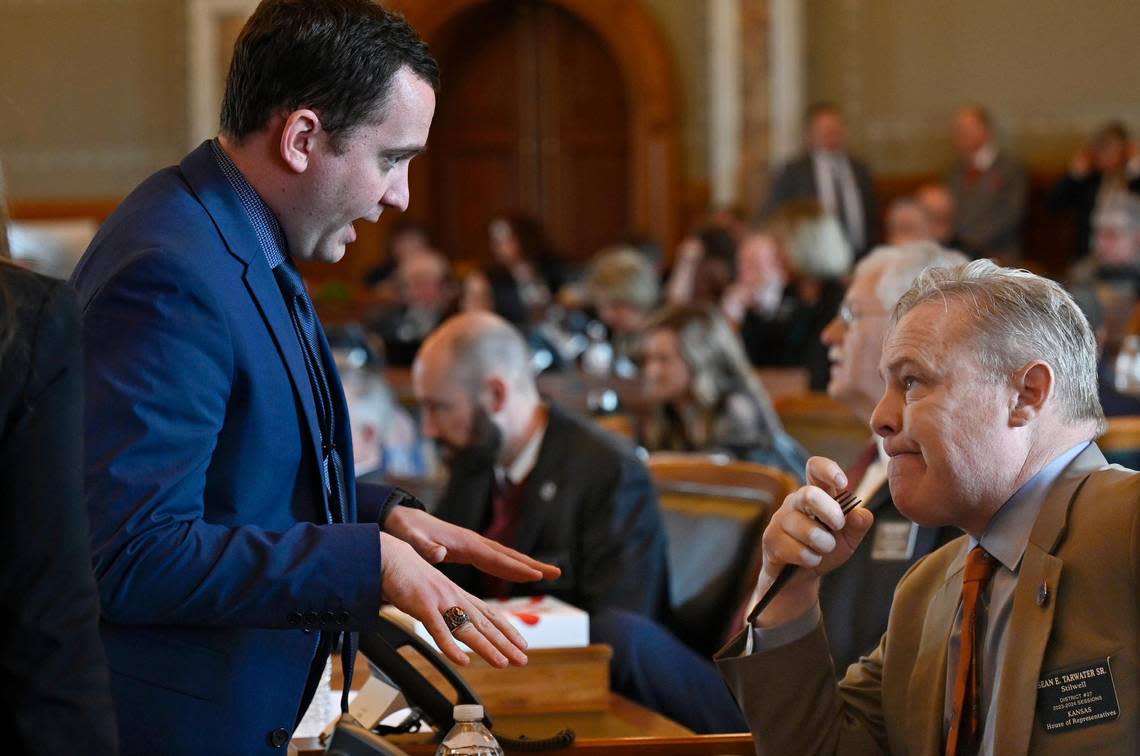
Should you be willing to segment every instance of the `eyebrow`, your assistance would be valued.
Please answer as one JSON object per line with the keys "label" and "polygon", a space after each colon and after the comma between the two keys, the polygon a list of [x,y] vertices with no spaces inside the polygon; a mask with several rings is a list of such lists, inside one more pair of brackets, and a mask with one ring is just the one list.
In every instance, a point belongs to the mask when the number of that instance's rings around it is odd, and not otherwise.
{"label": "eyebrow", "polygon": [[418,146],[398,147],[385,149],[380,152],[382,157],[396,159],[402,159],[415,156],[423,152],[425,148],[424,144]]}

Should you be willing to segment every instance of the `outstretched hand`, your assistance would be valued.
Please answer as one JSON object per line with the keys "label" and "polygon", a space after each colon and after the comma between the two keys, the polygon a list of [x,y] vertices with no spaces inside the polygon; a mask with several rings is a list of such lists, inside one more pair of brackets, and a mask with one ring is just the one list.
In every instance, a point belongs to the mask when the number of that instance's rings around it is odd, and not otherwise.
{"label": "outstretched hand", "polygon": [[[383,598],[422,622],[444,655],[457,664],[466,666],[470,660],[455,641],[460,640],[493,666],[502,668],[509,664],[520,666],[527,664],[525,640],[506,618],[494,611],[484,602],[461,589],[419,555],[410,544],[393,535],[380,532],[382,555],[381,581]],[[470,622],[456,629],[453,636],[444,619],[444,612],[451,607],[459,607],[468,615]]]}
{"label": "outstretched hand", "polygon": [[537,560],[467,529],[444,521],[418,509],[396,506],[387,517],[383,530],[411,545],[422,558],[433,565],[444,562],[470,565],[492,576],[515,582],[523,582],[556,579],[562,573],[558,567]]}

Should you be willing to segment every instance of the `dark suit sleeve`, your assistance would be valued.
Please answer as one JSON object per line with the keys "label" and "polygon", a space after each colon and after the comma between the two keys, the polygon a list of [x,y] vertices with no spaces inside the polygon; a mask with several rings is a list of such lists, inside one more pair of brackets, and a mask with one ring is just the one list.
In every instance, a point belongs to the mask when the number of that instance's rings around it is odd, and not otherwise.
{"label": "dark suit sleeve", "polygon": [[[0,687],[5,740],[17,753],[72,754],[78,749],[91,754],[114,754],[116,737],[105,656],[98,633],[98,600],[90,563],[87,520],[82,499],[82,397],[77,310],[73,293],[61,284],[54,284],[25,331],[17,333],[17,344],[5,358],[4,380],[26,382],[6,411],[7,419],[0,447],[0,545],[3,566],[0,570],[0,611],[4,618]],[[30,369],[23,375],[12,374],[13,362]]]}
{"label": "dark suit sleeve", "polygon": [[757,221],[767,221],[784,203],[796,198],[796,186],[795,163],[789,163],[781,167],[773,179],[770,190],[764,200],[757,215]]}
{"label": "dark suit sleeve", "polygon": [[606,607],[620,608],[658,618],[663,614],[667,592],[666,537],[658,501],[645,466],[632,455],[622,458],[620,467],[586,506],[582,537],[582,576],[579,582],[585,595],[584,608],[591,612]]}
{"label": "dark suit sleeve", "polygon": [[[233,391],[236,349],[220,305],[195,272],[175,256],[152,249],[137,256],[91,297],[84,314],[85,372],[88,399],[86,415],[86,496],[91,517],[94,561],[106,618],[121,623],[290,627],[290,614],[299,606],[319,611],[350,612],[351,624],[376,616],[380,602],[380,528],[374,523],[328,525],[302,522],[274,531],[253,524],[207,521],[204,516],[207,497],[242,496],[210,485],[211,463]],[[220,498],[212,502],[212,512],[248,511],[256,508]]]}

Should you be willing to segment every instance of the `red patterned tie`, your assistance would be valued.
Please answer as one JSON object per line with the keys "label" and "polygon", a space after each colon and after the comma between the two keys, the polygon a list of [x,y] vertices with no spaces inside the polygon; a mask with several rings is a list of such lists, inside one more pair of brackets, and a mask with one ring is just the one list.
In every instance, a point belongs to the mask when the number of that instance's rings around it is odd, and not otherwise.
{"label": "red patterned tie", "polygon": [[[525,481],[515,484],[505,478],[502,483],[496,483],[492,496],[492,515],[490,523],[482,535],[501,544],[514,547],[516,532],[524,497]],[[483,596],[489,598],[504,598],[508,596],[510,584],[505,580],[481,573]]]}
{"label": "red patterned tie", "polygon": [[967,557],[963,575],[962,606],[959,652],[955,673],[952,719],[945,750],[946,756],[958,756],[959,748],[968,753],[975,747],[980,730],[978,720],[980,687],[978,669],[977,637],[978,609],[981,597],[999,562],[979,545],[971,550]]}

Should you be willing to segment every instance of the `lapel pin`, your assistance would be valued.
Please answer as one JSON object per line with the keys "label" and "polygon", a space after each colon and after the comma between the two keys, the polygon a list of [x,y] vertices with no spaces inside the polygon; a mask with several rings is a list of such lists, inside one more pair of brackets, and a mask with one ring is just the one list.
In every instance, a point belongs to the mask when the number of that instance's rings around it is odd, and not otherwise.
{"label": "lapel pin", "polygon": [[1043,581],[1038,590],[1036,597],[1036,602],[1037,606],[1042,607],[1047,603],[1049,594],[1047,583]]}
{"label": "lapel pin", "polygon": [[555,483],[551,481],[547,481],[542,484],[539,494],[542,501],[549,502],[553,500],[557,491],[557,487]]}

